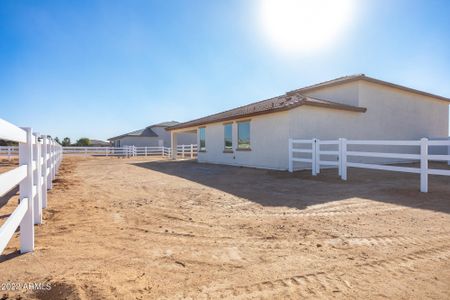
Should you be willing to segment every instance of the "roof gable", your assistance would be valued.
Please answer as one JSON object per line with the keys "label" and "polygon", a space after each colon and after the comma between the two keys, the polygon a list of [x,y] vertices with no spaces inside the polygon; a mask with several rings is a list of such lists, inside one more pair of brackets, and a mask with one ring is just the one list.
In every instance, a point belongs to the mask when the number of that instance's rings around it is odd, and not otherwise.
{"label": "roof gable", "polygon": [[341,77],[331,80],[308,86],[285,93],[288,95],[307,92],[317,89],[338,85],[355,81],[361,80],[374,83],[385,86],[406,91],[409,92],[429,97],[448,102],[450,102],[450,98],[448,98],[438,95],[433,94],[415,89],[381,80],[361,74],[354,75],[346,76]]}

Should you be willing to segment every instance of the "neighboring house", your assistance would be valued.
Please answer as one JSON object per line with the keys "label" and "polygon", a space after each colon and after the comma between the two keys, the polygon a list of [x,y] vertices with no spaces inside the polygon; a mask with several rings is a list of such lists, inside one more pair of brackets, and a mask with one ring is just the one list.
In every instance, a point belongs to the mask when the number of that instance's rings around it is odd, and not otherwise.
{"label": "neighboring house", "polygon": [[[283,95],[169,127],[174,139],[182,132],[197,132],[199,148],[198,161],[214,163],[284,170],[288,168],[288,138],[303,139],[336,139],[341,137],[349,139],[371,139],[392,140],[419,139],[423,137],[448,137],[449,107],[450,99],[372,78],[362,74],[343,77],[292,91]],[[177,145],[173,142],[172,147]]]}
{"label": "neighboring house", "polygon": [[[141,147],[150,147],[161,146],[170,147],[170,133],[164,129],[168,128],[166,127],[173,126],[179,124],[179,122],[173,121],[169,121],[148,126],[146,128],[134,131],[114,137],[108,139],[114,147],[132,146]],[[178,144],[196,144],[196,135],[191,133],[181,134],[178,139]]]}
{"label": "neighboring house", "polygon": [[90,139],[90,146],[93,147],[108,147],[112,145],[108,142],[100,140],[92,139]]}

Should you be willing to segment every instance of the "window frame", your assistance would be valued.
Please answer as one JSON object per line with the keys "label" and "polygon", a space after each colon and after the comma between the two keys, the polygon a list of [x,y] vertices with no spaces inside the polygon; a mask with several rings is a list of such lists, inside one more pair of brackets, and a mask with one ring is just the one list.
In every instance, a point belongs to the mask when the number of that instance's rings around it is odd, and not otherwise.
{"label": "window frame", "polygon": [[[206,152],[206,127],[199,127],[198,130],[199,140],[198,151],[201,152]],[[203,133],[203,139],[204,147],[202,147],[202,131]]]}
{"label": "window frame", "polygon": [[[251,151],[251,120],[243,120],[237,122],[237,146],[236,150],[241,151]],[[242,145],[240,142],[240,130],[239,130],[241,125],[245,124],[246,122],[248,125],[248,146],[246,147],[242,147]]]}
{"label": "window frame", "polygon": [[[233,122],[223,123],[224,131],[224,140],[223,138],[224,144],[224,152],[233,152]],[[227,147],[227,128],[229,128],[229,134],[230,134],[229,138],[230,146]]]}

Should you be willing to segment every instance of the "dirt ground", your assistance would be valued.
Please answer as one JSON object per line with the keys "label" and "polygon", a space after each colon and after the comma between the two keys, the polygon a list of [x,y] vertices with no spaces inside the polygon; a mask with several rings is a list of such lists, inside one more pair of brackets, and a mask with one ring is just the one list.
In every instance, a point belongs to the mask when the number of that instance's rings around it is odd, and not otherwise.
{"label": "dirt ground", "polygon": [[[430,193],[419,193],[419,175],[350,169],[348,182],[340,181],[335,170],[323,170],[319,176],[313,178],[308,171],[293,173],[204,164],[188,161],[153,160],[149,159],[83,158],[65,157],[53,190],[49,192],[49,206],[44,213],[44,224],[36,227],[36,252],[19,255],[17,236],[12,240],[0,259],[0,283],[50,283],[52,290],[28,291],[0,291],[0,296],[45,299],[177,299],[181,298],[204,299],[231,298],[244,299],[355,298],[450,299],[450,177],[430,176]],[[0,223],[5,220],[18,199],[13,197],[0,211]]]}

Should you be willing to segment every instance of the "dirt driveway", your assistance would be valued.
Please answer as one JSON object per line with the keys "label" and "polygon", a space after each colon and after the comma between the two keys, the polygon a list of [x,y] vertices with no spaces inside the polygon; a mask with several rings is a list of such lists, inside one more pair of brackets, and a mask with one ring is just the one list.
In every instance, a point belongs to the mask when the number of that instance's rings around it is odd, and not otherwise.
{"label": "dirt driveway", "polygon": [[[19,256],[17,236],[0,258],[0,282],[50,282],[51,291],[29,292],[25,296],[43,299],[169,299],[188,298],[199,299],[236,298],[240,299],[350,298],[450,299],[450,177],[430,177],[430,193],[420,193],[418,176],[376,171],[350,170],[348,182],[339,181],[335,170],[325,170],[316,178],[306,172],[290,173],[185,162],[153,161],[143,159],[83,158],[64,158],[61,172],[49,197],[49,208],[44,212],[45,224],[36,228],[36,252]],[[23,292],[1,291],[8,297],[24,296]],[[0,218],[14,205],[9,203],[0,210]]]}

